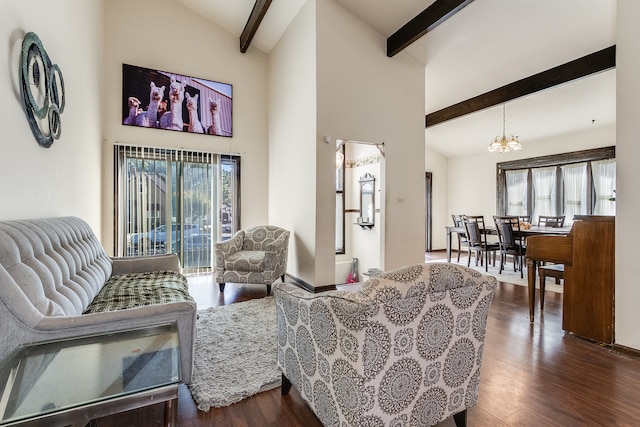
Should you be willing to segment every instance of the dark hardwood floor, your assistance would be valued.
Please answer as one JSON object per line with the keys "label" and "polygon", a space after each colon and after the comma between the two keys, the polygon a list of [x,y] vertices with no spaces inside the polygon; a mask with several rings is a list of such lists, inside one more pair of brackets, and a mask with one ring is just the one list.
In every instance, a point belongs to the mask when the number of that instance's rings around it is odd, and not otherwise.
{"label": "dark hardwood floor", "polygon": [[[469,426],[640,426],[640,360],[565,333],[561,329],[561,315],[562,293],[546,292],[545,312],[542,318],[537,311],[535,324],[529,324],[526,287],[500,282],[489,313],[478,404],[469,410],[467,420]],[[293,388],[288,396],[281,397],[279,388],[262,393],[225,408],[213,409],[206,413],[198,411],[187,387],[181,384],[178,408],[178,425],[183,427],[196,426],[231,426],[235,427],[274,426],[282,427],[293,426],[315,427],[322,425]],[[265,296],[265,286],[228,284],[222,296],[211,277],[190,278],[190,288],[201,309],[211,306],[224,305]],[[161,426],[163,419],[163,405],[157,405],[99,419],[97,426]],[[428,254],[427,259],[440,259],[445,257],[444,251]]]}

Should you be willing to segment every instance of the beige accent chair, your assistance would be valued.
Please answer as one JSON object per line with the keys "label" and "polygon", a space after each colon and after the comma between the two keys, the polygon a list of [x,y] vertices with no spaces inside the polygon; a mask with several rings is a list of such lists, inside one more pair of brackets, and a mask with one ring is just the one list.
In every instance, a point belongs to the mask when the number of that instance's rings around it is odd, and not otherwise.
{"label": "beige accent chair", "polygon": [[313,294],[290,284],[279,283],[274,286],[278,327],[278,365],[282,372],[282,394],[287,394],[292,384],[325,426],[431,426],[453,416],[457,426],[466,425],[466,410],[477,403],[486,326],[489,309],[496,287],[496,279],[463,266],[447,263],[414,264],[366,280],[357,292],[331,291]]}
{"label": "beige accent chair", "polygon": [[220,291],[223,292],[227,282],[238,283],[244,283],[263,284],[267,286],[267,295],[271,294],[271,285],[280,276],[283,282],[286,271],[288,254],[288,245],[290,232],[276,226],[262,225],[238,231],[227,241],[215,243],[214,248],[216,259],[215,272]]}

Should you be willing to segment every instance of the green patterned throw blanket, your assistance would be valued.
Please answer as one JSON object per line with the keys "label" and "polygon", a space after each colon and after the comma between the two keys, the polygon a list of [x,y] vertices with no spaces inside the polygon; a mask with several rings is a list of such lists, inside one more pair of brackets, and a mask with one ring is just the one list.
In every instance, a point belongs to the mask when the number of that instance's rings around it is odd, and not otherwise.
{"label": "green patterned throw blanket", "polygon": [[84,314],[125,309],[154,304],[159,304],[173,302],[194,301],[188,291],[187,280],[182,274],[174,271],[155,271],[157,272],[125,274],[111,277],[84,312]]}

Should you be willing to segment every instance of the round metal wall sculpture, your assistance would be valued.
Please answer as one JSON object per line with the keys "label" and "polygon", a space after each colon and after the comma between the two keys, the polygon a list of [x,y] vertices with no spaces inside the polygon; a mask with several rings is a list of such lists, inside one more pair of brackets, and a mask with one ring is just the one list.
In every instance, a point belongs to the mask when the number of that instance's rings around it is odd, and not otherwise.
{"label": "round metal wall sculpture", "polygon": [[21,96],[24,110],[31,129],[38,143],[45,148],[50,147],[54,140],[60,138],[61,132],[61,123],[60,116],[64,110],[65,103],[64,84],[62,73],[58,65],[52,63],[39,38],[35,33],[30,32],[25,35],[22,45],[20,77],[21,83]]}

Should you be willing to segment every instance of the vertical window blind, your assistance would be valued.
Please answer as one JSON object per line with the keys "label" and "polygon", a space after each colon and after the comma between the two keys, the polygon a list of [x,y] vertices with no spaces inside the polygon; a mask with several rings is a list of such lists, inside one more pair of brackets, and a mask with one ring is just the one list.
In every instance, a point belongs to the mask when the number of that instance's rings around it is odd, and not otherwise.
{"label": "vertical window blind", "polygon": [[239,161],[237,157],[204,152],[123,145],[116,145],[114,154],[115,164],[115,195],[116,217],[115,223],[116,243],[115,253],[121,256],[129,256],[165,253],[177,253],[184,271],[209,271],[213,265],[213,242],[228,238],[238,225],[238,204]]}

